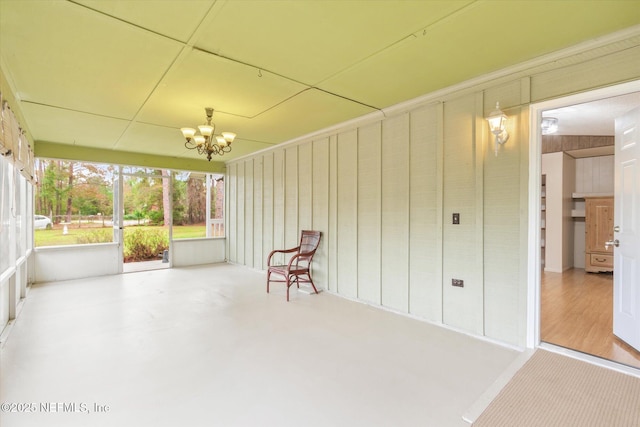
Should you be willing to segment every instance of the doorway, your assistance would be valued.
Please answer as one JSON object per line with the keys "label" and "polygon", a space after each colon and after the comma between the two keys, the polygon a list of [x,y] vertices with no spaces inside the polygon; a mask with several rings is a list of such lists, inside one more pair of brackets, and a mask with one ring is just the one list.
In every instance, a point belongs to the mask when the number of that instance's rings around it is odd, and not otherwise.
{"label": "doorway", "polygon": [[126,273],[170,268],[170,253],[172,238],[172,191],[170,171],[128,166],[120,168],[114,186],[114,241],[118,243],[121,272]]}
{"label": "doorway", "polygon": [[[611,273],[593,273],[585,271],[584,214],[584,197],[597,194],[614,198],[613,172],[607,172],[607,167],[613,168],[613,147],[606,143],[606,137],[614,138],[614,118],[640,104],[640,81],[531,105],[531,135],[529,248],[536,256],[530,258],[529,271],[530,320],[528,340],[530,347],[535,347],[541,343],[549,343],[640,369],[640,353],[613,335],[612,328],[613,306],[613,277]],[[553,181],[544,164],[542,152],[555,152],[555,162],[565,166],[564,178],[574,182],[565,182],[560,199],[564,205],[559,228],[550,231],[549,206],[545,191]],[[549,138],[542,135],[541,126],[543,118],[557,118],[558,131],[552,142],[554,149],[549,151]],[[605,120],[609,131],[597,130]],[[589,136],[598,137],[596,143],[589,145]],[[571,143],[569,136],[574,136],[575,144]],[[550,251],[555,258],[549,261]],[[567,197],[567,187],[572,189]]]}

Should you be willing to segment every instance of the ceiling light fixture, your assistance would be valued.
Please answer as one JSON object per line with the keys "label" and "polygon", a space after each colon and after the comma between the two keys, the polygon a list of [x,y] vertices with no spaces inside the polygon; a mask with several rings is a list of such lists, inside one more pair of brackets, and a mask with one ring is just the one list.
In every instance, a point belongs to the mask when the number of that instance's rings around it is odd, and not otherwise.
{"label": "ceiling light fixture", "polygon": [[200,134],[196,136],[196,130],[192,128],[181,128],[181,132],[186,139],[185,146],[188,149],[197,149],[198,153],[202,155],[206,153],[208,161],[211,161],[213,155],[223,155],[231,151],[231,144],[234,140],[237,134],[230,132],[223,132],[217,136],[215,133],[215,125],[212,120],[214,109],[209,107],[205,107],[206,117],[206,124],[198,126]]}
{"label": "ceiling light fixture", "polygon": [[495,108],[486,119],[488,121],[490,130],[495,137],[495,154],[497,157],[498,153],[499,145],[505,144],[509,138],[509,134],[506,130],[506,122],[508,117],[500,110],[498,101]]}
{"label": "ceiling light fixture", "polygon": [[542,135],[547,135],[552,134],[558,131],[558,120],[557,118],[549,117],[544,117],[542,118],[541,127]]}

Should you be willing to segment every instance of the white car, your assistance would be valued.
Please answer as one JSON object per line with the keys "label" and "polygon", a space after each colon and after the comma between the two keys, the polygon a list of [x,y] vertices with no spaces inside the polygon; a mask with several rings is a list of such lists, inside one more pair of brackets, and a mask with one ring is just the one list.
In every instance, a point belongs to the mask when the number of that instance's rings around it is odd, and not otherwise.
{"label": "white car", "polygon": [[45,216],[41,215],[35,215],[34,220],[34,229],[51,229],[52,227],[52,223],[51,219]]}

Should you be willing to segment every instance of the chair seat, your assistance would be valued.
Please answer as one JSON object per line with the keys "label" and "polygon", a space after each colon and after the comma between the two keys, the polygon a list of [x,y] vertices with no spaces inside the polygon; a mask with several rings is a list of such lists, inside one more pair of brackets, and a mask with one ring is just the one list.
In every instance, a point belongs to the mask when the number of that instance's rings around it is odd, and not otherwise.
{"label": "chair seat", "polygon": [[304,273],[309,271],[308,267],[295,266],[291,266],[289,270],[287,265],[275,265],[273,266],[269,266],[269,271],[277,273],[284,275],[288,273],[291,274],[299,274]]}

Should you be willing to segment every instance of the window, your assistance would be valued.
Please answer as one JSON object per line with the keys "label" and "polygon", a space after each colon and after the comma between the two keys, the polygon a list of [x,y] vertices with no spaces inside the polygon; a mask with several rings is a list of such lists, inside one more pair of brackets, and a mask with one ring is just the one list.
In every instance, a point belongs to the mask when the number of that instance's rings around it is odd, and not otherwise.
{"label": "window", "polygon": [[52,246],[111,242],[113,238],[112,227],[113,197],[113,184],[117,169],[111,165],[66,161],[37,159],[35,165],[37,181],[35,188],[34,219],[35,246]]}
{"label": "window", "polygon": [[[222,180],[222,176],[182,171],[174,174],[173,198],[173,235],[173,239],[213,237],[224,237],[223,211],[224,197],[224,184],[219,184]],[[207,179],[211,184],[211,189],[207,191]]]}
{"label": "window", "polygon": [[[113,235],[114,183],[119,175],[118,166],[67,161],[36,159],[36,171],[37,183],[34,190],[34,211],[28,215],[34,218],[34,235],[36,247],[113,242]],[[224,237],[223,211],[224,207],[224,182],[222,176],[201,173],[126,166],[122,168],[123,200],[122,214],[125,228],[145,227],[151,233],[161,234],[162,241],[168,241],[169,218],[173,219],[173,239],[212,237]],[[211,189],[207,190],[207,179],[211,184]]]}

